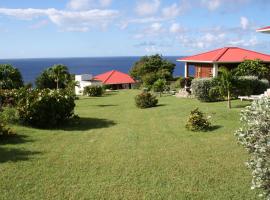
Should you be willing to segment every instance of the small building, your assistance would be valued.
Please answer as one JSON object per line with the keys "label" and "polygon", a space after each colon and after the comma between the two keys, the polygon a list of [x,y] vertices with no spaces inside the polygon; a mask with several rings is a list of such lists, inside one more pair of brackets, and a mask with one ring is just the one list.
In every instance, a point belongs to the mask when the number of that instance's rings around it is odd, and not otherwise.
{"label": "small building", "polygon": [[92,75],[88,74],[85,74],[81,75],[75,75],[75,80],[77,83],[77,85],[75,87],[75,94],[78,95],[82,95],[85,87],[88,86],[102,86],[102,82],[94,79]]}
{"label": "small building", "polygon": [[131,89],[136,82],[135,81],[132,77],[127,74],[114,70],[95,76],[94,79],[94,80],[101,81],[103,85],[110,87],[110,89]]}
{"label": "small building", "polygon": [[259,32],[266,33],[270,34],[270,26],[268,26],[266,27],[260,28],[255,31]]}
{"label": "small building", "polygon": [[239,64],[245,60],[254,60],[258,59],[265,63],[270,63],[270,55],[257,52],[241,48],[235,47],[226,47],[195,55],[182,58],[176,61],[185,62],[185,78],[189,78],[189,67],[194,65],[195,69],[195,78],[217,77],[218,73],[218,68],[221,66],[227,67],[229,69],[236,68]]}

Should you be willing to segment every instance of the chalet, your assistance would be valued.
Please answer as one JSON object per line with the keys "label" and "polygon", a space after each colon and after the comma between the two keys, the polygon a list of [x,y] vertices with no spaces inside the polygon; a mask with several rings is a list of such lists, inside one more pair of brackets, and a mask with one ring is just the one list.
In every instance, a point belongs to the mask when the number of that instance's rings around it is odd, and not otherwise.
{"label": "chalet", "polygon": [[195,69],[195,78],[217,77],[218,73],[218,68],[222,66],[226,67],[230,69],[237,67],[239,64],[245,60],[253,60],[258,59],[265,63],[270,64],[270,55],[257,52],[241,48],[235,47],[226,47],[195,55],[182,58],[176,61],[185,62],[185,78],[189,78],[189,67],[194,65]]}

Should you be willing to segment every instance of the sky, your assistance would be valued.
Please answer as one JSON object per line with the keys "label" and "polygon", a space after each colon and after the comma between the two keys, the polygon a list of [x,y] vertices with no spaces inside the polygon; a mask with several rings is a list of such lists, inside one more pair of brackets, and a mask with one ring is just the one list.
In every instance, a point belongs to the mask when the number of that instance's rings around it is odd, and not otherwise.
{"label": "sky", "polygon": [[270,35],[255,32],[257,28],[270,25],[270,0],[45,0],[0,0],[0,58],[36,58],[59,57],[90,57],[123,56],[137,56],[150,55],[158,53],[167,56],[175,56],[190,55],[226,46],[237,46],[270,54]]}

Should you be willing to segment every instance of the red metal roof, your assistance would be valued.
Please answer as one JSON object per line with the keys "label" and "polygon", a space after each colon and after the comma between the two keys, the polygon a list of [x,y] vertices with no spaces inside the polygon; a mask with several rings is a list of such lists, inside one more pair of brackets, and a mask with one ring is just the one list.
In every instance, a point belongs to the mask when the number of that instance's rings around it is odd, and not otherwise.
{"label": "red metal roof", "polygon": [[207,52],[199,54],[193,56],[185,57],[177,60],[179,61],[194,62],[217,63],[236,63],[241,62],[245,60],[252,60],[259,59],[265,62],[270,62],[270,55],[257,52],[241,48],[235,47],[226,47],[222,48]]}
{"label": "red metal roof", "polygon": [[112,84],[122,84],[135,83],[135,81],[127,74],[114,70],[98,75],[93,78],[100,81],[102,81],[103,84],[111,85]]}
{"label": "red metal roof", "polygon": [[268,26],[266,27],[260,28],[255,31],[259,32],[269,32],[270,34],[270,26]]}

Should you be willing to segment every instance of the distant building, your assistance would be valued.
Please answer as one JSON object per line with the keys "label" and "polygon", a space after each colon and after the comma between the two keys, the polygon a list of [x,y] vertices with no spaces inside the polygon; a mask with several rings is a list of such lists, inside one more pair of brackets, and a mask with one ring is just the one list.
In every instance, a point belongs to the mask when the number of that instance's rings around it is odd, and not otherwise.
{"label": "distant building", "polygon": [[229,69],[236,68],[239,64],[245,60],[253,60],[258,59],[265,63],[270,64],[270,55],[257,52],[241,48],[235,47],[226,47],[207,52],[187,57],[182,58],[176,61],[185,62],[185,78],[189,78],[189,67],[194,65],[195,69],[195,78],[217,77],[218,73],[218,68],[222,66],[226,67]]}
{"label": "distant building", "polygon": [[94,80],[101,81],[103,85],[105,85],[111,88],[112,89],[131,89],[136,82],[135,81],[132,77],[127,74],[114,70],[95,76],[94,79]]}
{"label": "distant building", "polygon": [[270,34],[270,26],[268,26],[266,27],[260,28],[256,30],[257,32],[268,33]]}
{"label": "distant building", "polygon": [[78,95],[82,95],[85,87],[88,86],[102,86],[102,82],[97,80],[94,80],[93,76],[89,74],[85,74],[81,75],[77,75],[75,76],[75,80],[77,83],[77,85],[75,87],[75,94]]}

